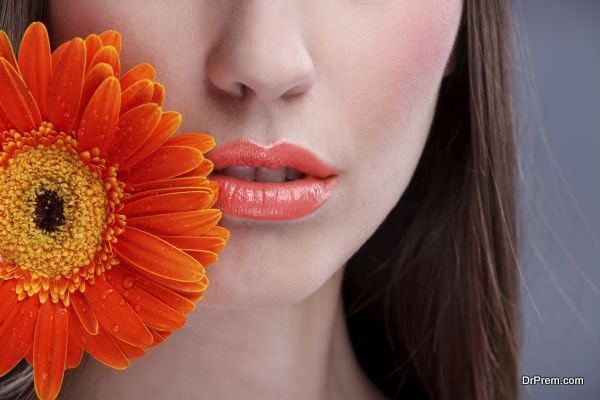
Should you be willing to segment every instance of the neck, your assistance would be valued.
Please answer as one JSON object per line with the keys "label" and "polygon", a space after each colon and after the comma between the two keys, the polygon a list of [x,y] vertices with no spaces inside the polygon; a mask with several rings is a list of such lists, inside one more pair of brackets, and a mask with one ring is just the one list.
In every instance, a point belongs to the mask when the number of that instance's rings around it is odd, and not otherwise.
{"label": "neck", "polygon": [[124,371],[115,371],[92,360],[70,382],[68,399],[89,397],[90,391],[97,390],[97,398],[132,399],[160,398],[253,399],[372,399],[381,397],[361,370],[355,358],[348,336],[340,293],[343,267],[318,290],[300,303],[280,308],[231,310],[202,308],[200,301],[197,311],[189,315],[186,327],[175,333],[162,344],[152,349],[143,357],[132,362],[132,367]]}

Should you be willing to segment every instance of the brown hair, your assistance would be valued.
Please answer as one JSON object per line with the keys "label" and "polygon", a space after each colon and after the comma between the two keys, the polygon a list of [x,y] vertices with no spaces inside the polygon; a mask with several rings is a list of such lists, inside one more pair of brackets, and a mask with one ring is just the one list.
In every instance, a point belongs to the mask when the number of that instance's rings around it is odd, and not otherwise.
{"label": "brown hair", "polygon": [[[509,89],[509,0],[465,0],[463,17],[454,51],[456,69],[442,82],[436,113],[425,148],[411,182],[399,202],[372,236],[347,263],[344,277],[343,294],[350,334],[356,354],[366,373],[389,396],[416,399],[485,399],[512,400],[518,397],[519,330],[517,213],[516,154]],[[4,0],[0,5],[0,28],[6,31],[17,50],[23,32],[30,22],[45,19],[46,0]],[[31,368],[24,361],[0,382],[0,400],[32,397]]]}
{"label": "brown hair", "polygon": [[467,0],[455,48],[456,71],[442,82],[436,113],[423,154],[412,179],[401,199],[375,233],[348,262],[344,285],[344,296],[351,337],[359,360],[371,378],[390,396],[415,399],[518,399],[519,329],[518,235],[523,231],[517,224],[517,162],[509,88],[510,7],[506,0]]}

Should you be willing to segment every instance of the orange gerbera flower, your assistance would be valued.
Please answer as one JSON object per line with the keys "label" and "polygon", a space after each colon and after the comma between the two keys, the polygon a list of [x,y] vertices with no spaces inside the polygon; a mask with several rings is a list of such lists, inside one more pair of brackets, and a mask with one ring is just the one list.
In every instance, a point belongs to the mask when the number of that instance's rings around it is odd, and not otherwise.
{"label": "orange gerbera flower", "polygon": [[189,133],[172,136],[182,121],[180,113],[161,111],[166,92],[161,84],[155,82],[156,71],[150,64],[143,63],[120,75],[121,34],[113,30],[67,41],[51,53],[47,30],[41,22],[33,22],[25,32],[17,59],[5,32],[0,33],[0,377],[8,372],[24,357],[33,367],[36,392],[41,399],[54,399],[59,392],[65,369],[78,366],[84,350],[111,368],[124,369],[136,358],[185,324],[184,314],[192,311],[208,285],[204,267],[215,262],[230,233],[217,225],[223,213],[213,207],[218,197],[218,185],[207,178],[214,165],[202,155],[214,147],[214,137],[203,133]]}

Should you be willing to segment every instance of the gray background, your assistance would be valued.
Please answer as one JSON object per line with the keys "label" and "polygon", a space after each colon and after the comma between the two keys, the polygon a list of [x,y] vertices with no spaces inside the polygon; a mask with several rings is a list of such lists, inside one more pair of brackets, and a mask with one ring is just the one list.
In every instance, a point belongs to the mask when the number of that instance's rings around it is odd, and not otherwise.
{"label": "gray background", "polygon": [[519,26],[521,52],[515,52],[515,74],[522,169],[523,208],[527,222],[527,236],[522,267],[525,284],[522,291],[524,335],[522,373],[530,375],[584,377],[584,386],[522,386],[523,399],[555,399],[600,400],[600,0],[515,0],[515,12]]}

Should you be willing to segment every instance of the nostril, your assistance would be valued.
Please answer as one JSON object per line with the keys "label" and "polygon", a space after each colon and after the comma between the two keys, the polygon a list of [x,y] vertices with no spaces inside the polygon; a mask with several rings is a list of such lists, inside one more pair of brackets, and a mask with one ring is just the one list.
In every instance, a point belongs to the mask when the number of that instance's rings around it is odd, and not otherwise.
{"label": "nostril", "polygon": [[240,93],[241,91],[240,97],[244,98],[247,94],[248,88],[245,84],[241,83],[240,86]]}

